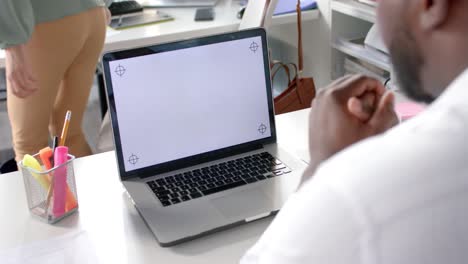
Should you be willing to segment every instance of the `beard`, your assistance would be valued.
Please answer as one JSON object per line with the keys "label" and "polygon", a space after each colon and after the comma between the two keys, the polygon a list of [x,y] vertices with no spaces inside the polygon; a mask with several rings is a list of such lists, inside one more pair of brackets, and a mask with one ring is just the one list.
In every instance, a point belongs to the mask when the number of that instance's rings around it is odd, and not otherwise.
{"label": "beard", "polygon": [[424,62],[414,39],[408,31],[402,27],[403,29],[397,33],[393,41],[390,46],[390,53],[395,73],[400,87],[406,95],[406,96],[415,101],[429,104],[433,102],[436,98],[432,95],[424,90],[421,78],[421,69]]}

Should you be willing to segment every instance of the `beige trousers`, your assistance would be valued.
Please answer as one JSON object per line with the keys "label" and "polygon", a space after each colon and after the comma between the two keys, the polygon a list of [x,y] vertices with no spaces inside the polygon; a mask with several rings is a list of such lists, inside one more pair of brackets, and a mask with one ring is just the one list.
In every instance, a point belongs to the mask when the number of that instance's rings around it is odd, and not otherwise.
{"label": "beige trousers", "polygon": [[100,7],[54,21],[43,23],[37,25],[27,46],[27,51],[32,64],[33,72],[39,83],[39,91],[24,99],[19,98],[12,94],[11,89],[7,89],[7,107],[12,128],[13,144],[17,161],[21,160],[24,155],[37,153],[41,149],[47,146],[49,137],[55,135],[60,136],[66,110],[72,110],[72,116],[66,144],[70,149],[70,153],[79,157],[91,154],[91,150],[84,136],[81,126],[95,72],[98,59],[102,50],[105,37],[106,26],[105,9]]}

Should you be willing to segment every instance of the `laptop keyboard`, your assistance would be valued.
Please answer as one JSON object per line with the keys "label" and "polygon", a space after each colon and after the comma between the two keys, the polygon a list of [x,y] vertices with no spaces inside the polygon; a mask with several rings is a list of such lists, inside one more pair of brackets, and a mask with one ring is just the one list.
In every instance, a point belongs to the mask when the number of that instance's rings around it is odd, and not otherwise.
{"label": "laptop keyboard", "polygon": [[164,207],[198,198],[241,186],[281,175],[290,173],[292,171],[280,161],[267,152],[253,155],[213,165],[183,173],[173,175],[147,182],[148,185],[158,198]]}

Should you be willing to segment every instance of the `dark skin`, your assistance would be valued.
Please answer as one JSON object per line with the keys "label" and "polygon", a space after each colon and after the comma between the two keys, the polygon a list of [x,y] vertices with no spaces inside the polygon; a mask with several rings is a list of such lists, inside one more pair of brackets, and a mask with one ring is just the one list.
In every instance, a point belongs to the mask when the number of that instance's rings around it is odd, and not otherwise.
{"label": "dark skin", "polygon": [[[421,63],[413,70],[419,82],[418,86],[434,98],[438,97],[455,78],[465,70],[468,64],[468,1],[462,0],[381,0],[378,10],[378,18],[385,44],[390,48],[393,61],[403,61],[395,58],[399,50],[409,49],[421,58]],[[406,40],[402,36],[402,29],[406,29]],[[402,46],[400,42],[408,42],[406,46]],[[395,65],[395,68],[402,67],[402,65]],[[411,89],[409,82],[406,89]],[[410,38],[410,42],[406,41]]]}
{"label": "dark skin", "polygon": [[[402,90],[414,100],[430,103],[443,93],[450,83],[468,67],[468,0],[379,0],[378,18],[385,44],[389,47],[390,53]],[[319,165],[337,153],[362,140],[382,133],[390,129],[398,123],[393,109],[394,101],[393,95],[387,92],[379,82],[371,78],[360,76],[347,76],[336,81],[320,92],[312,104],[310,116],[310,125],[309,146],[311,157],[311,164],[304,175],[305,179],[311,176]]]}
{"label": "dark skin", "polygon": [[318,165],[338,152],[355,143],[366,138],[379,134],[398,124],[398,119],[394,109],[394,95],[386,91],[385,87],[378,80],[364,76],[357,75],[355,76],[346,76],[337,80],[326,88],[321,90],[313,101],[310,116],[309,148],[311,157],[311,162],[303,177],[311,176]]}

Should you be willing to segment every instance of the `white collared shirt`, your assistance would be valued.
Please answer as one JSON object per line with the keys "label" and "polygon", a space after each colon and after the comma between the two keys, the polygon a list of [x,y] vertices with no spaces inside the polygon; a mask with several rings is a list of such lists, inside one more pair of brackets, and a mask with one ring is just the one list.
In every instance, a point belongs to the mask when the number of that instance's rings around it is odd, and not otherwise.
{"label": "white collared shirt", "polygon": [[468,263],[468,69],[456,79],[437,101],[430,106],[425,112],[382,135],[361,142],[336,155],[320,166],[313,179],[308,181],[297,193],[293,194],[273,222],[260,239],[241,260],[241,264],[297,264],[301,263],[328,264],[340,263],[353,264],[415,264]]}

